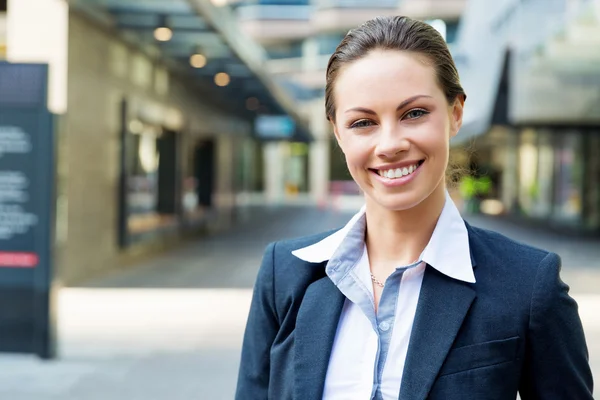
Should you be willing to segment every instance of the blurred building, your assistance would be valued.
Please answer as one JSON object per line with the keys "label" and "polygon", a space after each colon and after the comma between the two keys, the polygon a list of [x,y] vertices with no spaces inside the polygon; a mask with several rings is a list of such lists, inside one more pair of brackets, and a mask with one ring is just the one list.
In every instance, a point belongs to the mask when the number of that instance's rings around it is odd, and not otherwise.
{"label": "blurred building", "polygon": [[[310,128],[314,139],[308,146],[296,146],[288,142],[273,142],[265,146],[265,169],[271,171],[284,171],[292,169],[308,172],[306,178],[300,181],[300,188],[305,188],[314,200],[322,200],[330,195],[330,181],[350,180],[343,156],[335,143],[331,129],[325,117],[324,104],[325,73],[328,60],[348,30],[373,17],[384,15],[406,15],[429,22],[443,34],[451,45],[455,41],[460,16],[467,0],[222,0],[235,10],[241,30],[265,47],[269,57],[264,67],[279,83],[293,94],[297,111],[310,121]],[[265,178],[265,189],[270,198],[278,198],[288,185],[291,178],[303,175],[273,173]]]}
{"label": "blurred building", "polygon": [[480,173],[492,177],[494,189],[487,197],[492,199],[483,211],[510,215],[526,221],[535,222],[565,230],[600,233],[600,106],[600,0],[553,0],[503,1],[470,0],[461,21],[454,53],[468,97],[463,130],[454,144],[457,149],[467,149],[463,154]]}
{"label": "blurred building", "polygon": [[483,211],[510,215],[566,229],[600,233],[600,106],[600,0],[585,0],[227,0],[0,0],[0,58],[13,62],[40,62],[50,64],[49,108],[55,115],[58,140],[57,235],[60,277],[68,284],[148,253],[198,230],[227,226],[235,216],[239,194],[260,191],[273,203],[303,191],[314,200],[327,200],[334,181],[350,180],[343,158],[336,145],[324,110],[325,71],[328,59],[348,30],[377,15],[406,15],[429,22],[444,35],[455,58],[468,96],[463,129],[452,145],[454,158],[492,180],[491,189],[484,196]]}
{"label": "blurred building", "polygon": [[61,280],[69,283],[101,273],[199,230],[225,226],[235,217],[236,195],[261,185],[263,169],[257,130],[285,132],[284,140],[307,142],[310,137],[291,97],[277,85],[264,68],[267,56],[262,48],[240,30],[230,9],[217,7],[209,1],[193,0],[0,0],[0,58],[15,63],[48,63],[50,70],[48,107],[56,117],[57,148],[57,264]]}

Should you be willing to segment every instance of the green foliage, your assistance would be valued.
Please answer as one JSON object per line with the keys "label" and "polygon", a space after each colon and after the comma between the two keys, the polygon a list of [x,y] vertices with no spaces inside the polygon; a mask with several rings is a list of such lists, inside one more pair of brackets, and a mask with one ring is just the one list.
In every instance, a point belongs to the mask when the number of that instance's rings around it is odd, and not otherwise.
{"label": "green foliage", "polygon": [[491,190],[492,186],[492,182],[489,176],[485,176],[478,178],[469,175],[463,177],[460,182],[459,190],[461,194],[464,199],[470,199],[476,196],[481,195],[487,195]]}

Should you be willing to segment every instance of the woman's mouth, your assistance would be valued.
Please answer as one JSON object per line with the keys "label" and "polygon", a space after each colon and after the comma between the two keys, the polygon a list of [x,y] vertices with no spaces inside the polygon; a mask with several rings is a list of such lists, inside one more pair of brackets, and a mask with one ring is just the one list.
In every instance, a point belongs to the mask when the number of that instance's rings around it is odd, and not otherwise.
{"label": "woman's mouth", "polygon": [[423,164],[424,160],[421,160],[416,163],[412,165],[406,166],[401,168],[389,169],[385,170],[385,169],[372,170],[379,175],[385,178],[390,179],[395,179],[400,178],[411,175],[413,173]]}

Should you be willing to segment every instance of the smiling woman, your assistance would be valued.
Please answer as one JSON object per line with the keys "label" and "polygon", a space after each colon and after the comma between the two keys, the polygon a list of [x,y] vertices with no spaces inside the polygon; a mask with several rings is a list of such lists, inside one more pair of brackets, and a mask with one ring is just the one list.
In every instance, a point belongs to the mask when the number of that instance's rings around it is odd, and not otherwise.
{"label": "smiling woman", "polygon": [[[367,203],[373,203],[369,211],[375,211],[376,205],[399,211],[407,210],[420,205],[426,208],[433,206],[441,210],[445,197],[444,177],[448,160],[450,138],[456,135],[461,124],[464,95],[457,96],[449,102],[436,77],[436,71],[420,56],[395,50],[375,49],[359,59],[345,65],[340,69],[329,65],[339,73],[330,76],[329,104],[333,107],[329,117],[339,144],[346,157],[348,168],[354,179],[365,192]],[[421,177],[419,184],[414,180]],[[414,171],[409,174],[409,167]]]}
{"label": "smiling woman", "polygon": [[428,24],[401,16],[373,19],[347,34],[330,59],[327,70],[326,111],[350,173],[365,195],[365,205],[342,229],[315,236],[277,242],[268,246],[256,283],[244,341],[236,399],[316,399],[499,400],[514,399],[519,391],[522,399],[592,399],[592,381],[585,340],[576,305],[559,276],[560,260],[556,254],[517,243],[496,233],[472,227],[463,220],[446,189],[450,139],[459,134],[466,97],[449,49],[440,34]]}

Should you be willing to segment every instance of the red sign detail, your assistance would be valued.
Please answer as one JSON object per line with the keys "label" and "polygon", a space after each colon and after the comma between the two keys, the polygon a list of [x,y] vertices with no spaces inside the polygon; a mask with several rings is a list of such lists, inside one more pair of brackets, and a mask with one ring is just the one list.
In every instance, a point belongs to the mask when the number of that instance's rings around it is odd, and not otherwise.
{"label": "red sign detail", "polygon": [[33,268],[37,266],[39,262],[39,258],[37,254],[33,253],[19,252],[0,252],[0,267],[27,268]]}

